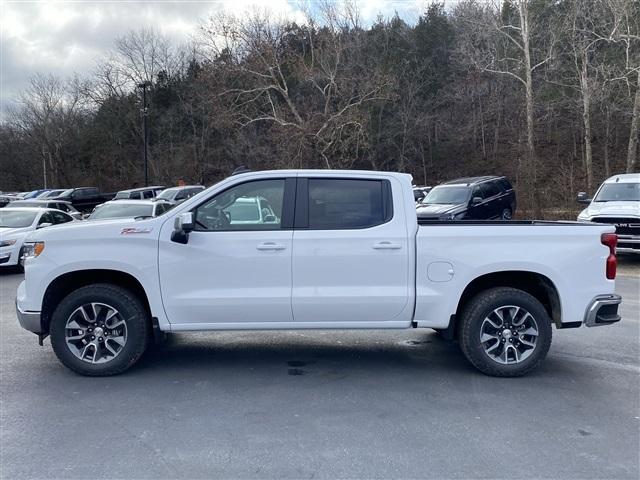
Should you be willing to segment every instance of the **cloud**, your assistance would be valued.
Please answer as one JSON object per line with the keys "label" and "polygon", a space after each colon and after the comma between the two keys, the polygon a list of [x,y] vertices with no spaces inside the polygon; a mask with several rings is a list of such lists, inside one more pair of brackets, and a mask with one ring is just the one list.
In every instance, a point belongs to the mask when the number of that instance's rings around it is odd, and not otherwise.
{"label": "cloud", "polygon": [[[136,29],[152,27],[177,44],[188,41],[197,31],[198,27],[209,15],[222,11],[241,16],[255,7],[268,11],[276,16],[299,21],[304,20],[303,9],[308,8],[313,12],[319,3],[312,0],[230,0],[204,1],[83,1],[16,1],[0,1],[0,120],[6,117],[6,108],[14,102],[17,95],[27,84],[29,77],[38,72],[66,77],[75,74],[83,75],[93,70],[97,62],[107,58],[116,38]],[[391,17],[396,11],[409,21],[415,20],[425,5],[425,0],[355,0],[365,24],[371,24],[380,13],[383,17]]]}
{"label": "cloud", "polygon": [[29,77],[39,72],[65,77],[77,73],[81,75],[91,71],[99,61],[107,57],[114,44],[115,39],[132,30],[151,27],[165,35],[176,44],[186,42],[196,32],[199,25],[207,16],[219,11],[225,11],[239,15],[256,4],[278,15],[294,18],[301,15],[300,10],[286,0],[272,0],[264,3],[248,0],[221,0],[209,2],[197,1],[155,2],[151,1],[41,2],[0,1],[0,118],[5,118],[7,107],[15,102],[16,95],[27,85]]}

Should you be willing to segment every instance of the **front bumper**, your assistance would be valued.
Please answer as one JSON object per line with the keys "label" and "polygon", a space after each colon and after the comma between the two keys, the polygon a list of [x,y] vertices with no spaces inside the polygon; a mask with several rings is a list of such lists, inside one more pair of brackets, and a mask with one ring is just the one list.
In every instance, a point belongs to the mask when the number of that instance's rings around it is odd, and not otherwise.
{"label": "front bumper", "polygon": [[34,333],[38,334],[42,333],[41,318],[40,312],[21,311],[16,300],[16,312],[18,320],[21,326],[25,329]]}
{"label": "front bumper", "polygon": [[607,295],[600,295],[594,298],[586,310],[583,323],[588,327],[601,326],[619,322],[621,318],[617,311],[622,299],[621,295],[613,294]]}
{"label": "front bumper", "polygon": [[37,311],[31,305],[31,310],[27,302],[26,287],[26,282],[22,281],[18,287],[16,294],[15,307],[16,305],[16,314],[20,325],[25,329],[37,334],[42,334],[41,312]]}
{"label": "front bumper", "polygon": [[4,247],[0,248],[0,266],[13,266],[17,265],[19,261],[20,251],[20,246],[17,242],[15,245],[8,247]]}
{"label": "front bumper", "polygon": [[624,253],[640,253],[640,236],[636,235],[630,235],[618,234],[618,243],[616,249],[617,252]]}

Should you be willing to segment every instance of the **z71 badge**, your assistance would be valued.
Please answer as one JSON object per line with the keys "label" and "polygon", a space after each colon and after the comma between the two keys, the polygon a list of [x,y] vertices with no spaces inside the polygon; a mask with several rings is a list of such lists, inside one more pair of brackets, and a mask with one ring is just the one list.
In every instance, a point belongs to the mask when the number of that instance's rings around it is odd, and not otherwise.
{"label": "z71 badge", "polygon": [[153,229],[154,228],[142,228],[132,227],[128,227],[126,228],[122,228],[120,233],[121,235],[138,234],[146,234],[150,233]]}

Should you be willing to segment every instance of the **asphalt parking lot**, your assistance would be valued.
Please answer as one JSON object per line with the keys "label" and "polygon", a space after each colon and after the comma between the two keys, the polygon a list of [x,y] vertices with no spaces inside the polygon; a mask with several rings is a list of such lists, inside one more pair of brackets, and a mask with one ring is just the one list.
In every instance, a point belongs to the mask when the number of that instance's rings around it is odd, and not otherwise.
{"label": "asphalt parking lot", "polygon": [[18,327],[13,302],[21,274],[0,272],[0,336],[1,360],[0,479],[35,478],[501,478],[640,478],[640,259],[623,259],[616,288],[623,296],[622,323],[608,327],[554,331],[554,341],[544,367],[523,379],[486,378],[469,366],[455,344],[443,342],[430,331],[227,333],[178,335],[162,349],[149,353],[140,364],[125,374],[109,378],[83,378],[59,365],[47,341],[39,348],[35,336]]}

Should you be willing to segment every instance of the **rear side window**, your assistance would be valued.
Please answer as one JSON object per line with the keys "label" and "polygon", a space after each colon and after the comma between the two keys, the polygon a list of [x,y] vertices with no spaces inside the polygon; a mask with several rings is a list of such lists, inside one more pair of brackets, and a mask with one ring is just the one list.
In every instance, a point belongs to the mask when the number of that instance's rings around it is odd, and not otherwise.
{"label": "rear side window", "polygon": [[367,228],[382,224],[390,220],[392,215],[391,197],[389,193],[390,187],[387,181],[377,180],[327,179],[316,179],[310,178],[308,182],[308,229],[358,229]]}
{"label": "rear side window", "polygon": [[512,190],[512,186],[509,181],[505,178],[502,178],[498,180],[498,182],[502,190],[509,191],[507,190]]}

